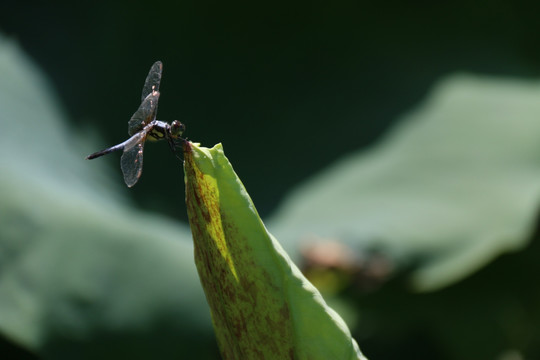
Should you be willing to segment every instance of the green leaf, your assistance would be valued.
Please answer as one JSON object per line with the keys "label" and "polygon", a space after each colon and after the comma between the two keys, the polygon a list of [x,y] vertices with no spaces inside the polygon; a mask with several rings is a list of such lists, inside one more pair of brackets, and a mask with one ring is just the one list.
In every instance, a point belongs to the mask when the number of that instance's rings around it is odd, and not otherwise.
{"label": "green leaf", "polygon": [[537,82],[463,75],[455,75],[442,81],[420,107],[401,120],[400,124],[382,141],[373,148],[347,157],[309,181],[289,196],[271,223],[275,233],[287,244],[304,238],[337,239],[359,252],[374,249],[381,251],[395,263],[405,265],[416,259],[423,260],[411,279],[418,290],[432,290],[452,284],[479,269],[502,253],[521,249],[526,245],[534,226],[540,198],[540,88]]}
{"label": "green leaf", "polygon": [[326,305],[320,294],[303,276],[273,236],[267,231],[243,185],[225,156],[220,143],[211,149],[185,142],[186,201],[195,247],[195,261],[211,312],[219,346],[224,359],[364,359],[342,319]]}

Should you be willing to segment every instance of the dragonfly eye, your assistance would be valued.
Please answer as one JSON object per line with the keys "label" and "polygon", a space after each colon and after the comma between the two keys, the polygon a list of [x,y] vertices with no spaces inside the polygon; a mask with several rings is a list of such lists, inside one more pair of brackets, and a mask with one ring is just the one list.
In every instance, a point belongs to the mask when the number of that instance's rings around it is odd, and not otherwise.
{"label": "dragonfly eye", "polygon": [[185,130],[185,125],[180,122],[181,121],[175,120],[171,123],[171,135],[174,137],[178,137],[182,135],[182,134]]}

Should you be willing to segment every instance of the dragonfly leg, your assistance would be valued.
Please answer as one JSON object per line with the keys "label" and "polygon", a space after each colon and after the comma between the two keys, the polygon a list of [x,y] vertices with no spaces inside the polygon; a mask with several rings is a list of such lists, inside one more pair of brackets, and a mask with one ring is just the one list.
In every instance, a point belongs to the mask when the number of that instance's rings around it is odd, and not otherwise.
{"label": "dragonfly leg", "polygon": [[178,159],[183,161],[183,157],[179,156],[177,151],[180,147],[181,149],[181,144],[186,140],[182,138],[177,139],[179,140],[174,139],[171,137],[167,137],[167,138],[169,145],[170,148],[173,153]]}

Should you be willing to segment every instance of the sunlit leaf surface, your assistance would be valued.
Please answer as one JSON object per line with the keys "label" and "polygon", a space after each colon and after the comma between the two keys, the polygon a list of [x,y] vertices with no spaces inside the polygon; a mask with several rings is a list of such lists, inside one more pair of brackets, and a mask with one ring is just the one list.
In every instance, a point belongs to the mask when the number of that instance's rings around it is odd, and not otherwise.
{"label": "sunlit leaf surface", "polygon": [[327,306],[320,294],[299,271],[274,237],[267,231],[243,185],[226,157],[220,144],[210,149],[187,143],[185,147],[186,199],[195,248],[195,261],[212,314],[212,319],[222,354],[224,359],[364,359],[350,333],[340,316]]}

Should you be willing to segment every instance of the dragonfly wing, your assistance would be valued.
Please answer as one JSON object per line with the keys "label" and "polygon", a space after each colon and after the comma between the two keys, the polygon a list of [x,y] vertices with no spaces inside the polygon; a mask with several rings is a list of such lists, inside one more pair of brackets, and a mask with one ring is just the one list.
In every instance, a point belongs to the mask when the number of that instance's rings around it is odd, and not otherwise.
{"label": "dragonfly wing", "polygon": [[142,129],[149,123],[155,119],[157,111],[157,107],[160,94],[158,91],[154,91],[145,98],[141,104],[138,109],[131,118],[128,123],[128,134],[133,135]]}
{"label": "dragonfly wing", "polygon": [[154,91],[158,91],[159,89],[162,74],[162,70],[163,66],[161,61],[156,61],[152,66],[148,74],[143,88],[141,101],[144,101],[148,95]]}
{"label": "dragonfly wing", "polygon": [[121,157],[121,167],[124,177],[125,182],[128,187],[131,187],[136,184],[142,173],[143,161],[143,151],[147,133],[146,131],[140,131],[140,132],[131,137],[125,144],[123,155]]}

